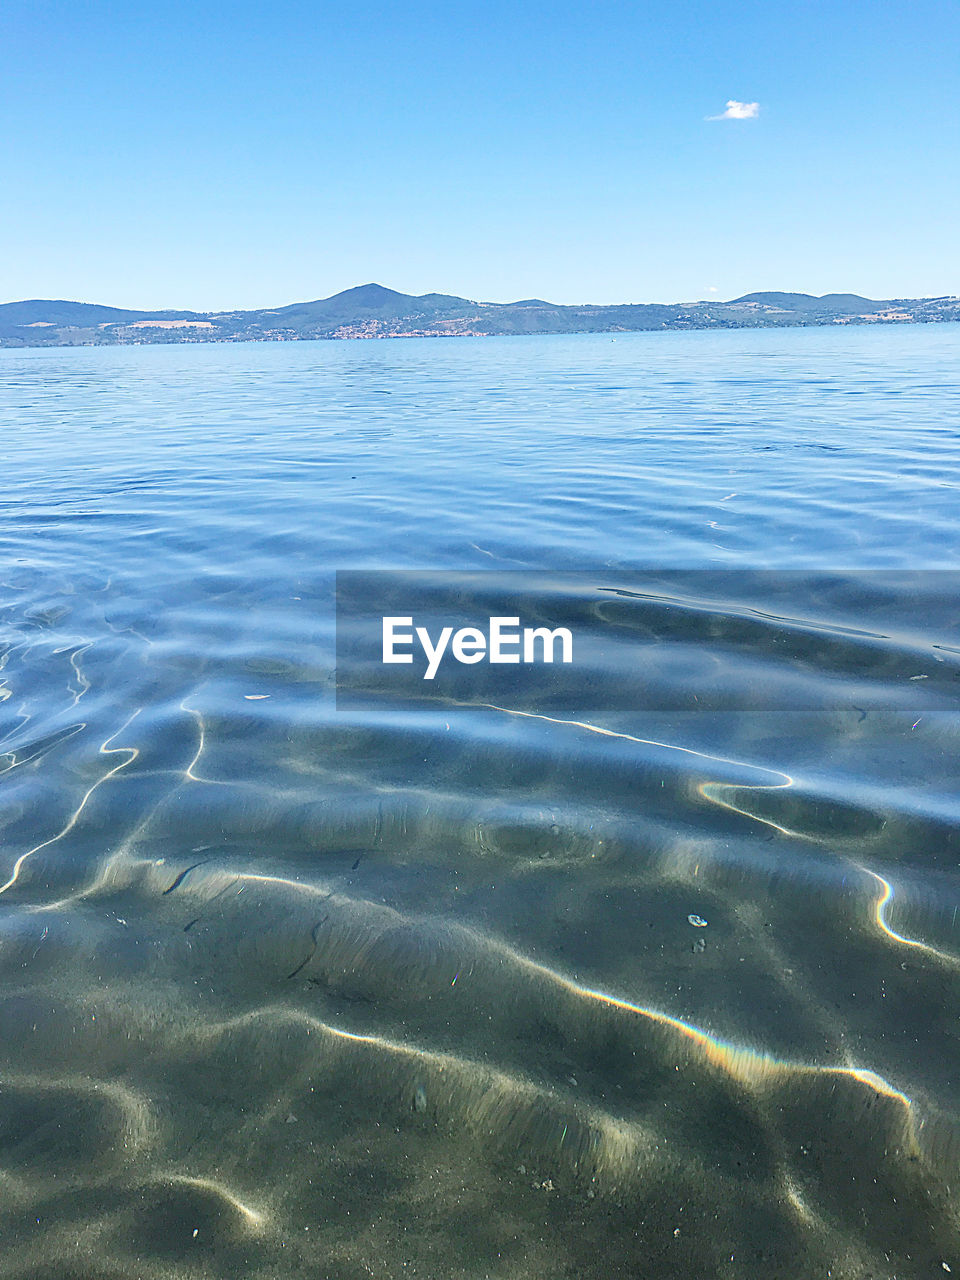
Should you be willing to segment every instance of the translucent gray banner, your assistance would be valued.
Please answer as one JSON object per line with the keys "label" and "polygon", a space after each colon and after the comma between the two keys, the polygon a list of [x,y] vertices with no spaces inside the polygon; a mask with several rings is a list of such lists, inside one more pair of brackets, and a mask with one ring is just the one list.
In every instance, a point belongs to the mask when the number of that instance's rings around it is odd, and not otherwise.
{"label": "translucent gray banner", "polygon": [[744,711],[774,713],[837,710],[859,721],[879,712],[901,719],[960,711],[960,573],[948,571],[893,572],[717,571],[478,572],[357,570],[337,572],[337,707],[377,703],[467,705],[508,703],[568,716],[583,708],[659,712]]}

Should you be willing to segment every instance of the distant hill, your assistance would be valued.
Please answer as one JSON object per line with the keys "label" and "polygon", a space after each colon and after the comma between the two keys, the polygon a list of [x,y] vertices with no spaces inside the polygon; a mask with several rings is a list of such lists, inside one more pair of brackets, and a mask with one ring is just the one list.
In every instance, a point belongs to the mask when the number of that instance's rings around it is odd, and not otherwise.
{"label": "distant hill", "polygon": [[312,302],[292,304],[269,312],[239,313],[251,316],[275,317],[279,323],[299,330],[356,323],[366,320],[395,320],[410,319],[420,316],[429,317],[474,306],[465,299],[438,294],[430,294],[417,297],[400,293],[376,284],[368,284],[344,291],[329,298]]}
{"label": "distant hill", "polygon": [[373,282],[318,300],[250,311],[212,312],[130,310],[74,301],[30,300],[0,304],[0,345],[5,347],[324,339],[645,331],[670,329],[757,328],[856,323],[921,323],[960,320],[960,298],[953,296],[923,299],[875,301],[852,294],[828,294],[821,297],[799,293],[756,292],[725,302],[711,300],[672,304],[561,305],[534,298],[508,303],[480,302],[445,294],[406,295]]}
{"label": "distant hill", "polygon": [[159,313],[143,311],[133,311],[94,304],[69,301],[31,300],[0,305],[0,316],[5,324],[28,325],[35,323],[53,323],[66,326],[78,324],[86,326],[103,323],[124,323],[155,315],[168,315],[172,317],[184,317],[193,313],[181,312]]}
{"label": "distant hill", "polygon": [[856,315],[875,314],[891,304],[870,300],[854,294],[828,294],[820,297],[799,293],[758,292],[746,295],[733,301],[730,305],[755,304],[761,307],[780,309],[788,312],[802,314]]}

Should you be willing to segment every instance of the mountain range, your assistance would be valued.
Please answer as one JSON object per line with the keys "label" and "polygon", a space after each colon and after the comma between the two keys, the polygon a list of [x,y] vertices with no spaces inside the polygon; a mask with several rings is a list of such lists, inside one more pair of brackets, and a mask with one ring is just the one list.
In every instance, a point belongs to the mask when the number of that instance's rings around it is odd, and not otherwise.
{"label": "mountain range", "polygon": [[683,329],[748,328],[861,323],[919,323],[960,320],[960,296],[875,301],[852,294],[829,294],[819,297],[800,293],[756,292],[731,300],[672,304],[558,305],[535,298],[508,303],[479,302],[444,294],[406,295],[376,284],[368,284],[319,300],[270,309],[213,312],[128,310],[84,302],[32,300],[0,304],[0,347],[62,346],[221,341],[264,341],[433,336],[478,336]]}

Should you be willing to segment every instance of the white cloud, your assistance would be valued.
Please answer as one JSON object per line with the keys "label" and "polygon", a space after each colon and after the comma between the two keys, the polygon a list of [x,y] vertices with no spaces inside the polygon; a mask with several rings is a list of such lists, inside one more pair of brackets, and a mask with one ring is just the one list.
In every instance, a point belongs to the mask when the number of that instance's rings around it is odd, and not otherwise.
{"label": "white cloud", "polygon": [[728,100],[725,111],[719,115],[705,117],[709,121],[724,120],[740,120],[757,118],[759,114],[759,103],[755,102],[750,103]]}

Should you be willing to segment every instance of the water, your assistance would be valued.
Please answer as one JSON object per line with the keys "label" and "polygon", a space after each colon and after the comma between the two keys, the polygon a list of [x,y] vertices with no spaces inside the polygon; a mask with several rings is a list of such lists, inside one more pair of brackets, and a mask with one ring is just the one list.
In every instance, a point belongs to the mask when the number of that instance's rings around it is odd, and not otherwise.
{"label": "water", "polygon": [[[960,1142],[960,806],[956,793],[960,659],[960,328],[935,327],[0,352],[3,485],[0,554],[0,1272],[3,1277],[588,1277],[921,1277],[956,1272]],[[364,599],[432,616],[517,609],[574,630],[579,660],[570,667],[464,667],[430,692],[375,679],[360,701],[335,696],[334,571],[403,569]]]}

